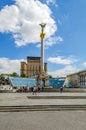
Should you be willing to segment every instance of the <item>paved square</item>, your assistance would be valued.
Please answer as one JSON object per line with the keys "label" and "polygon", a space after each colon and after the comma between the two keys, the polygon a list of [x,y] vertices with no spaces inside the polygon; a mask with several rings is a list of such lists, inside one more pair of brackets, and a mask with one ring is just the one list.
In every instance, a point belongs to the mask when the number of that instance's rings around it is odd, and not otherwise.
{"label": "paved square", "polygon": [[17,112],[17,113],[15,112],[11,113],[13,112],[0,113],[0,130],[86,130],[86,111],[53,111],[49,112]]}

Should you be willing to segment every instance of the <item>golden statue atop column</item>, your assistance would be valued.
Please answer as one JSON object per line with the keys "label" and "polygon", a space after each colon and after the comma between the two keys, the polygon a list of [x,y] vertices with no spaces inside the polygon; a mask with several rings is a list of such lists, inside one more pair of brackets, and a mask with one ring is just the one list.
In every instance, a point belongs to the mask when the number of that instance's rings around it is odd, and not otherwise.
{"label": "golden statue atop column", "polygon": [[42,23],[43,24],[38,24],[42,27],[41,28],[40,38],[43,39],[45,38],[44,27],[45,29],[46,24]]}

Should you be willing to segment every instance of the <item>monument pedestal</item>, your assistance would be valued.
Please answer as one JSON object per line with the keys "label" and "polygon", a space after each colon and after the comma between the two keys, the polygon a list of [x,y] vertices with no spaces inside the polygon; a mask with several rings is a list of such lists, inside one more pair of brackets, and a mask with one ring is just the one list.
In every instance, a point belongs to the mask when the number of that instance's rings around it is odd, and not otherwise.
{"label": "monument pedestal", "polygon": [[36,79],[37,81],[37,86],[40,85],[40,87],[49,88],[49,77],[46,73],[42,73],[38,75]]}

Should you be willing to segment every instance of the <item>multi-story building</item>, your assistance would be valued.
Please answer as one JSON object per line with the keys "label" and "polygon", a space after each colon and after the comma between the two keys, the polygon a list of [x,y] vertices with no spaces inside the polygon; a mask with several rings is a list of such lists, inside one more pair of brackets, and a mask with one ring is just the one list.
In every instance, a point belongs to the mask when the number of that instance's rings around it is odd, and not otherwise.
{"label": "multi-story building", "polygon": [[86,70],[83,70],[78,73],[79,77],[79,81],[80,87],[86,87]]}
{"label": "multi-story building", "polygon": [[67,81],[71,83],[73,87],[85,87],[86,89],[86,70],[81,70],[83,71],[79,71],[79,72],[68,75],[67,74],[66,81]]}
{"label": "multi-story building", "polygon": [[72,87],[80,87],[79,81],[79,77],[78,73],[72,73],[74,74],[67,75],[66,79],[66,83],[67,82],[71,83]]}
{"label": "multi-story building", "polygon": [[[27,77],[31,78],[32,77],[41,73],[41,66],[40,65],[41,57],[36,57],[28,56],[27,58],[27,62],[21,62],[20,72],[20,76],[23,74]],[[47,63],[44,63],[44,70],[46,74],[47,72]]]}

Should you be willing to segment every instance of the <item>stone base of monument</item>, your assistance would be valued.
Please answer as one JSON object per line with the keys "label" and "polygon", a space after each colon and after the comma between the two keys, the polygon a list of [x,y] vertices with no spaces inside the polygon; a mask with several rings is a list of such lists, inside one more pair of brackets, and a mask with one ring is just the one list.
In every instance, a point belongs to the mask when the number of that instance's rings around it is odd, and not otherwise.
{"label": "stone base of monument", "polygon": [[36,79],[37,81],[37,87],[39,84],[40,87],[49,88],[49,77],[46,73],[42,73],[38,75]]}

